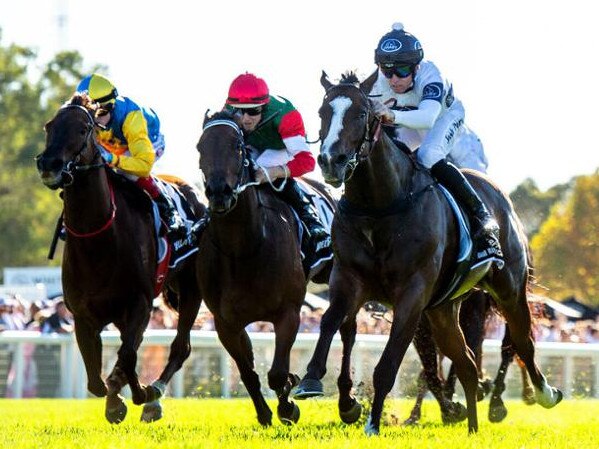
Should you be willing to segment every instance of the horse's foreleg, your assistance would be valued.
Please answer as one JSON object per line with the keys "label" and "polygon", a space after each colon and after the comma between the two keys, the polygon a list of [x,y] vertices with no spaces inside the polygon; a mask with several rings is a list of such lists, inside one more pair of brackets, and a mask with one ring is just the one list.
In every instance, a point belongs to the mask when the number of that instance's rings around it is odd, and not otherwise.
{"label": "horse's foreleg", "polygon": [[430,390],[435,397],[440,407],[441,411],[442,419],[444,423],[454,423],[466,419],[466,410],[464,406],[458,402],[454,403],[446,397],[443,383],[438,374],[437,351],[437,347],[433,339],[429,321],[427,317],[423,314],[416,330],[413,342],[423,365],[423,376]]}
{"label": "horse's foreleg", "polygon": [[221,342],[236,364],[240,374],[241,379],[247,390],[253,402],[259,423],[264,426],[270,426],[272,423],[272,413],[261,392],[260,382],[257,374],[254,370],[254,360],[251,342],[247,333],[244,329],[232,329],[217,316],[215,316],[215,327]]}
{"label": "horse's foreleg", "polygon": [[96,396],[103,397],[107,395],[107,387],[100,375],[102,367],[102,344],[100,336],[100,328],[96,328],[83,318],[75,316],[75,333],[77,342],[85,365],[88,381],[87,389]]}
{"label": "horse's foreleg", "polygon": [[295,399],[304,399],[317,396],[322,396],[324,393],[321,380],[326,373],[326,363],[333,338],[335,334],[340,328],[349,313],[352,304],[355,304],[358,293],[358,288],[350,280],[342,278],[338,270],[334,266],[330,287],[330,306],[323,315],[321,320],[319,337],[313,354],[308,364],[306,376],[304,376],[294,394]]}
{"label": "horse's foreleg", "polygon": [[351,395],[351,390],[353,386],[353,382],[351,376],[351,354],[355,341],[357,329],[355,314],[353,314],[345,320],[340,329],[340,333],[343,345],[343,351],[341,369],[337,382],[339,393],[338,407],[341,420],[347,424],[351,424],[355,422],[360,418],[362,411],[362,407],[358,401]]}
{"label": "horse's foreleg", "polygon": [[403,295],[392,295],[397,298],[393,312],[393,320],[388,341],[380,359],[375,368],[373,376],[374,395],[370,415],[366,424],[365,431],[366,435],[374,435],[379,433],[384,400],[393,387],[401,363],[404,357],[405,353],[413,338],[424,306],[422,299],[422,289],[424,285],[419,282],[417,288],[407,289]]}
{"label": "horse's foreleg", "polygon": [[268,374],[269,387],[276,392],[278,400],[277,414],[281,422],[288,424],[298,423],[300,412],[296,404],[289,400],[289,396],[291,389],[297,385],[299,378],[295,375],[289,374],[290,364],[290,353],[300,324],[299,310],[292,308],[288,308],[284,313],[282,317],[274,323],[275,339],[275,352],[273,362]]}
{"label": "horse's foreleg", "polygon": [[[142,341],[144,332],[149,321],[150,313],[149,301],[144,298],[140,298],[134,303],[139,305],[134,309],[129,310],[125,319],[115,324],[121,333],[121,346],[118,351],[118,356],[115,368],[121,370],[124,374],[131,389],[133,404],[140,405],[146,402],[148,387],[144,386],[140,384],[136,370],[137,358],[137,351]],[[118,382],[114,387],[118,389]],[[116,378],[120,379],[121,375]]]}
{"label": "horse's foreleg", "polygon": [[468,426],[469,433],[478,432],[477,400],[478,374],[472,351],[467,346],[463,334],[458,324],[458,318],[459,306],[452,303],[448,303],[427,312],[435,340],[442,353],[451,359],[454,364],[457,375],[464,389],[467,404]]}
{"label": "horse's foreleg", "polygon": [[171,345],[168,361],[158,380],[152,384],[155,396],[147,398],[149,402],[160,398],[164,393],[166,386],[177,371],[180,370],[184,362],[189,356],[191,352],[190,337],[190,332],[197,316],[201,303],[199,291],[195,288],[189,286],[182,290],[179,296],[179,308],[178,313],[179,317],[177,325],[177,333]]}

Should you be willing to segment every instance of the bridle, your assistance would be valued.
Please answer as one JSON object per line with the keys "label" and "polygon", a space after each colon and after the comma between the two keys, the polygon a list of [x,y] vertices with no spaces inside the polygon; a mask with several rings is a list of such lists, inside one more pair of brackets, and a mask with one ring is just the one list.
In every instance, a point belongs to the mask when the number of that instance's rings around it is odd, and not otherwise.
{"label": "bridle", "polygon": [[[99,145],[95,139],[94,130],[96,125],[95,121],[90,113],[84,106],[71,104],[65,104],[60,108],[59,113],[64,110],[71,109],[78,109],[84,111],[90,125],[81,147],[75,155],[64,167],[62,171],[62,176],[68,178],[68,182],[62,182],[62,188],[72,185],[75,177],[75,172],[87,171],[104,167],[106,165],[102,159],[100,162],[91,164],[80,164],[83,151],[89,147],[90,143],[94,145],[95,154],[100,154]],[[103,232],[111,227],[116,216],[116,206],[114,190],[111,183],[108,181],[110,197],[110,216],[106,223],[98,229],[94,231],[85,233],[78,233],[66,224],[66,215],[64,211],[62,215],[64,227],[70,235],[79,238],[86,238],[95,236]],[[35,159],[39,159],[42,155],[38,155]]]}
{"label": "bridle", "polygon": [[[241,153],[241,162],[237,174],[237,178],[235,184],[232,189],[232,209],[237,202],[239,195],[249,187],[259,185],[259,183],[255,181],[250,181],[249,168],[254,167],[252,159],[249,157],[248,150],[244,140],[243,133],[238,125],[233,120],[223,119],[218,119],[207,122],[203,128],[203,132],[210,128],[217,126],[229,126],[235,130],[237,137],[235,149]],[[249,181],[243,183],[244,176]],[[204,179],[204,184],[206,187],[206,179]]]}
{"label": "bridle", "polygon": [[374,114],[370,105],[369,98],[360,88],[360,87],[350,83],[345,84],[341,83],[330,87],[326,90],[324,97],[324,101],[329,101],[330,94],[334,89],[344,87],[353,87],[358,90],[367,107],[366,116],[366,122],[364,134],[352,156],[347,163],[344,176],[344,182],[348,181],[353,175],[359,163],[367,160],[371,153],[373,147],[380,137],[382,123],[379,117]]}

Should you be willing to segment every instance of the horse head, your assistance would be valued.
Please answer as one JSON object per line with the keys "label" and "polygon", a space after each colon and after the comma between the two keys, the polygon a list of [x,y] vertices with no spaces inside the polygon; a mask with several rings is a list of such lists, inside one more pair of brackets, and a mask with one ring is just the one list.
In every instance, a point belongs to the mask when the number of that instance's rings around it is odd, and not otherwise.
{"label": "horse head", "polygon": [[339,187],[343,182],[350,178],[357,164],[362,160],[368,157],[373,142],[374,134],[378,131],[379,120],[372,111],[372,105],[366,94],[370,91],[374,78],[370,77],[361,84],[353,72],[344,73],[339,84],[332,84],[328,79],[327,74],[323,72],[320,81],[325,90],[325,95],[319,113],[321,120],[320,136],[321,142],[320,154],[317,159],[322,171],[325,181],[335,187]]}
{"label": "horse head", "polygon": [[96,158],[100,157],[95,145],[94,134],[95,121],[93,117],[95,110],[90,98],[86,95],[75,94],[69,102],[65,103],[45,126],[46,138],[45,150],[36,157],[37,168],[43,183],[50,189],[56,189],[72,183],[74,170],[82,164],[89,164]]}
{"label": "horse head", "polygon": [[200,156],[199,167],[203,174],[206,198],[208,198],[210,211],[217,214],[226,214],[236,206],[238,196],[248,185],[242,185],[244,179],[248,180],[250,176],[250,161],[239,122],[235,115],[227,111],[220,111],[211,116],[205,115],[202,134],[196,147]]}

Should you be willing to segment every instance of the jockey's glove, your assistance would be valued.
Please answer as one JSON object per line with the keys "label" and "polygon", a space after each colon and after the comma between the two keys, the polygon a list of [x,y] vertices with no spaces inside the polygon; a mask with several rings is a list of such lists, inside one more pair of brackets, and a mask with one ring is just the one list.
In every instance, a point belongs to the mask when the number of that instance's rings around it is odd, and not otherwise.
{"label": "jockey's glove", "polygon": [[112,165],[115,160],[116,159],[114,154],[110,152],[103,147],[99,146],[100,151],[103,159],[104,159],[107,164]]}
{"label": "jockey's glove", "polygon": [[385,104],[378,100],[372,100],[372,108],[374,113],[385,123],[393,123],[395,120],[395,116],[392,110]]}

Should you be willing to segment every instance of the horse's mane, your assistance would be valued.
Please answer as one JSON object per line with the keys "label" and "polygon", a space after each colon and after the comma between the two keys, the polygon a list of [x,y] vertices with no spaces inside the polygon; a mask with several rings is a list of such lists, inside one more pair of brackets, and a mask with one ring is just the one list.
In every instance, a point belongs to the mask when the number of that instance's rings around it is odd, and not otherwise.
{"label": "horse's mane", "polygon": [[359,85],[360,82],[357,76],[354,71],[347,71],[341,75],[341,79],[339,83],[340,84],[346,84]]}
{"label": "horse's mane", "polygon": [[215,113],[209,116],[207,111],[203,123],[204,126],[210,122],[217,120],[229,120],[233,121],[237,123],[236,117],[235,113],[227,109],[223,109],[223,110],[215,112]]}
{"label": "horse's mane", "polygon": [[65,104],[71,105],[81,106],[92,112],[96,111],[99,105],[93,101],[89,95],[82,93],[76,92]]}

